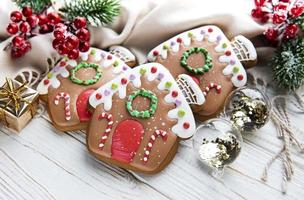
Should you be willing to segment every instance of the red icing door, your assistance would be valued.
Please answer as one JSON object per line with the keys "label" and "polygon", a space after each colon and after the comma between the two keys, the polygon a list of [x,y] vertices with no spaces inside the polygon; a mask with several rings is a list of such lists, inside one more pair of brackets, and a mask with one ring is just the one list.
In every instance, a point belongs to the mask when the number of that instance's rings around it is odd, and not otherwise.
{"label": "red icing door", "polygon": [[92,115],[88,109],[88,102],[90,95],[96,90],[92,89],[90,89],[83,92],[78,96],[76,104],[77,113],[79,118],[80,122],[86,122],[90,120]]}
{"label": "red icing door", "polygon": [[144,129],[143,125],[139,122],[135,120],[131,120],[130,119],[122,121],[118,124],[114,132],[112,139],[112,146],[111,148],[112,158],[118,160],[122,162],[130,163],[135,155],[140,145],[144,133]]}

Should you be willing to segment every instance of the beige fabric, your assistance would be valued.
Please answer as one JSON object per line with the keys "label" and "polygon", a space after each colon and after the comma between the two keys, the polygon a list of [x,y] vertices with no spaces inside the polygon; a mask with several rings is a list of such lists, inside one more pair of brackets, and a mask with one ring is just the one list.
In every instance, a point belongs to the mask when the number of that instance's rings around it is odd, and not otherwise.
{"label": "beige fabric", "polygon": [[[145,56],[148,51],[163,41],[183,31],[207,24],[214,24],[220,26],[230,38],[238,34],[243,34],[249,37],[253,37],[263,32],[263,27],[255,22],[250,15],[251,10],[253,7],[253,0],[235,0],[231,1],[227,0],[162,0],[122,0],[122,13],[110,27],[96,28],[92,28],[92,45],[101,48],[106,48],[112,45],[121,44],[131,49],[139,59],[141,63],[145,61]],[[44,35],[31,39],[32,47],[32,51],[23,58],[12,60],[8,52],[0,51],[0,83],[4,82],[4,77],[8,76],[12,77],[22,70],[26,70],[35,69],[44,74],[48,69],[46,60],[50,57],[57,58],[56,52],[51,47],[51,35]],[[15,8],[11,0],[2,0],[0,10],[0,38],[4,39],[8,37],[5,30],[7,24],[9,20],[9,13]],[[4,48],[8,41],[5,41],[0,44],[0,49]]]}

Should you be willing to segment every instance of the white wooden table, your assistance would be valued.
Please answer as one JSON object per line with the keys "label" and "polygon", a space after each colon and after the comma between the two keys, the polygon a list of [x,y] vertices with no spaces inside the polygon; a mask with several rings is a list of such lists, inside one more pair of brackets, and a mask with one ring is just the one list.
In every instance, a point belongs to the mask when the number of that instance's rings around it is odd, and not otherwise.
{"label": "white wooden table", "polygon": [[[295,174],[292,181],[288,185],[288,192],[284,196],[281,192],[282,164],[280,160],[276,161],[269,172],[268,182],[261,181],[262,172],[267,162],[280,150],[282,141],[277,138],[275,128],[271,122],[263,128],[256,135],[244,135],[244,145],[240,156],[232,166],[226,169],[224,176],[220,179],[214,178],[201,168],[191,147],[191,141],[185,142],[181,145],[176,156],[171,164],[162,172],[154,176],[137,174],[100,162],[88,153],[85,143],[85,135],[80,132],[63,133],[54,129],[46,116],[33,120],[19,135],[11,133],[2,127],[0,131],[0,199],[8,200],[15,199],[75,199],[104,200],[111,199],[115,200],[122,199],[140,200],[147,199],[180,199],[184,200],[201,199],[234,199],[252,199],[256,200],[267,199],[303,199],[304,193],[304,156],[299,154],[293,149],[293,156],[295,168]],[[304,124],[304,115],[294,114],[292,118],[293,122],[298,124],[298,128],[303,130]]]}

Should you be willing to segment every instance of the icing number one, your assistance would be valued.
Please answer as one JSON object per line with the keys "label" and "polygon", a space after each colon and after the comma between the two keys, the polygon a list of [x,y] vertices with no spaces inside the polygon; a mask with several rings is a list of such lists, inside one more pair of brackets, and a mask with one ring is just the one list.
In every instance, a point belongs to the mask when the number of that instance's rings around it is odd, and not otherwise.
{"label": "icing number one", "polygon": [[61,97],[62,98],[64,99],[65,109],[65,118],[68,122],[71,118],[70,105],[70,95],[64,92],[60,92],[62,93],[58,93],[56,96],[54,101],[55,105],[59,105],[59,101]]}
{"label": "icing number one", "polygon": [[156,130],[153,135],[151,135],[149,142],[145,149],[143,161],[145,163],[147,163],[151,151],[154,143],[157,138],[160,137],[164,140],[162,141],[166,141],[168,136],[167,132],[162,130]]}

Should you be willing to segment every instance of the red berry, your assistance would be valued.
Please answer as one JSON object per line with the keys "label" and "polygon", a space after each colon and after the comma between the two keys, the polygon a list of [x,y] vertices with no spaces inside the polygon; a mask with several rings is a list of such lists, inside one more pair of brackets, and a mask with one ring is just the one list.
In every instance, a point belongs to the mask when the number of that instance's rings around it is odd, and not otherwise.
{"label": "red berry", "polygon": [[12,35],[17,33],[18,31],[18,25],[15,23],[10,23],[7,27],[7,29],[6,29],[8,33],[12,34]]}
{"label": "red berry", "polygon": [[67,26],[62,23],[59,23],[55,25],[55,29],[67,30]]}
{"label": "red berry", "polygon": [[38,21],[39,26],[41,26],[47,23],[48,23],[48,19],[46,15],[42,14],[40,14],[39,16],[38,14],[39,23]]}
{"label": "red berry", "polygon": [[25,39],[24,38],[20,36],[17,36],[12,39],[12,43],[13,47],[18,47],[22,46],[25,41]]}
{"label": "red berry", "polygon": [[63,40],[58,39],[54,39],[52,43],[53,48],[56,49],[62,44],[63,44]]}
{"label": "red berry", "polygon": [[191,125],[187,122],[186,121],[183,125],[184,129],[188,129],[190,126]]}
{"label": "red berry", "polygon": [[26,32],[30,31],[30,24],[27,22],[22,22],[19,26],[20,31],[23,33],[28,33]]}
{"label": "red berry", "polygon": [[259,6],[263,6],[265,2],[265,0],[254,0],[255,4],[255,5],[259,7]]}
{"label": "red berry", "polygon": [[36,27],[38,23],[38,17],[35,15],[31,15],[31,16],[26,19],[26,20],[32,28]]}
{"label": "red berry", "polygon": [[90,44],[87,42],[82,42],[84,41],[80,42],[79,47],[80,52],[87,52],[90,48]]}
{"label": "red berry", "polygon": [[66,47],[70,49],[71,50],[77,48],[78,48],[79,44],[79,40],[76,36],[72,35],[70,36],[68,36],[65,41],[65,43]]}
{"label": "red berry", "polygon": [[284,39],[290,39],[295,38],[298,31],[298,25],[294,24],[291,24],[287,26],[284,33]]}
{"label": "red berry", "polygon": [[52,12],[48,14],[47,17],[51,24],[55,24],[53,25],[60,23],[61,21],[61,17],[59,16],[60,15],[54,12]]}
{"label": "red berry", "polygon": [[78,58],[79,56],[79,50],[75,49],[71,50],[68,54],[68,58],[74,60]]}
{"label": "red berry", "polygon": [[56,29],[53,33],[54,37],[57,39],[64,39],[64,34],[65,30],[61,29]]}
{"label": "red berry", "polygon": [[278,30],[274,29],[268,29],[264,34],[266,38],[270,41],[276,41],[278,37]]}
{"label": "red berry", "polygon": [[78,29],[82,29],[80,28],[86,27],[87,23],[86,19],[83,17],[77,17],[74,21],[74,26]]}
{"label": "red berry", "polygon": [[275,24],[279,24],[284,22],[287,18],[284,14],[279,14],[275,13],[273,16],[273,23]]}
{"label": "red berry", "polygon": [[176,91],[172,91],[171,95],[173,96],[171,97],[177,97],[178,96],[178,92]]}
{"label": "red berry", "polygon": [[39,32],[42,34],[49,33],[53,31],[53,26],[49,24],[45,24],[40,27]]}
{"label": "red berry", "polygon": [[14,22],[18,23],[19,22],[22,20],[22,13],[18,11],[13,11],[10,16],[11,21]]}
{"label": "red berry", "polygon": [[23,48],[24,48],[25,53],[31,50],[31,45],[29,41],[25,41]]}
{"label": "red berry", "polygon": [[59,50],[57,50],[60,55],[66,55],[69,51],[69,50],[64,44],[60,44],[62,45],[59,45],[57,49]]}
{"label": "red berry", "polygon": [[14,58],[18,58],[22,56],[23,54],[24,56],[24,53],[18,49],[13,48],[11,51],[11,56]]}
{"label": "red berry", "polygon": [[259,19],[263,17],[265,15],[261,9],[262,8],[255,8],[257,9],[253,9],[251,12],[252,17]]}
{"label": "red berry", "polygon": [[22,9],[22,14],[26,17],[28,17],[32,15],[33,13],[32,9],[30,8],[32,7],[26,6]]}
{"label": "red berry", "polygon": [[293,18],[300,16],[304,11],[304,7],[296,6],[292,8],[291,7],[290,14]]}
{"label": "red berry", "polygon": [[81,28],[76,34],[77,37],[82,41],[89,41],[90,37],[90,32],[85,28]]}

